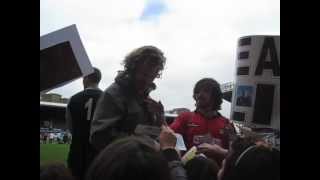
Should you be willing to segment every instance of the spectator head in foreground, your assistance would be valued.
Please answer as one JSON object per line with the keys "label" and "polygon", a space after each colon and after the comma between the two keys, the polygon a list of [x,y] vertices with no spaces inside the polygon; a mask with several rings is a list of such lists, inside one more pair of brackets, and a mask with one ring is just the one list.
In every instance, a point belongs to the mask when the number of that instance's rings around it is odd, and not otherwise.
{"label": "spectator head in foreground", "polygon": [[86,178],[88,180],[113,180],[128,179],[151,180],[166,180],[170,179],[170,172],[166,160],[156,148],[155,144],[150,141],[146,141],[146,139],[141,137],[130,136],[117,140],[106,147],[101,152],[95,159],[91,165],[88,171]]}
{"label": "spectator head in foreground", "polygon": [[220,170],[218,175],[220,180],[258,180],[280,180],[280,151],[263,142],[255,140],[249,137],[239,137],[231,144],[231,148],[226,158],[223,163],[223,166]]}

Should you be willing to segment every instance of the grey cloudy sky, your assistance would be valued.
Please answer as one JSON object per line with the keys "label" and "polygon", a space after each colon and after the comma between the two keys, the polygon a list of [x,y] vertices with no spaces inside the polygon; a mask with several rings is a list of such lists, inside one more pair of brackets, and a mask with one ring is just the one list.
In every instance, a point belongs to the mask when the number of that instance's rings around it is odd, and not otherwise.
{"label": "grey cloudy sky", "polygon": [[[192,90],[195,83],[200,79],[206,77],[211,77],[222,83],[234,81],[235,77],[236,54],[237,42],[240,37],[250,35],[280,35],[280,0],[225,0],[221,1],[209,0],[88,0],[40,0],[40,36],[73,24],[77,26],[79,33],[92,65],[101,69],[103,75],[100,87],[104,89],[112,83],[117,71],[122,69],[121,63],[126,54],[135,48],[145,45],[154,45],[163,50],[167,59],[167,63],[162,78],[155,81],[158,87],[151,95],[155,100],[161,100],[167,110],[178,107],[184,107],[194,110],[194,101],[192,97]],[[49,92],[58,93],[67,98],[83,89],[81,79]],[[229,118],[231,104],[224,101],[221,113]]]}

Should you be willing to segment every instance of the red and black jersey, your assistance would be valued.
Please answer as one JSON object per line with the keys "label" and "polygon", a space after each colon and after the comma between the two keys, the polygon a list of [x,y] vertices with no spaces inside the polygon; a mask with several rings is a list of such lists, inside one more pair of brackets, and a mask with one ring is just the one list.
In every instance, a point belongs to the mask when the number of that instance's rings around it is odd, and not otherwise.
{"label": "red and black jersey", "polygon": [[217,144],[224,148],[228,149],[229,141],[225,133],[226,128],[230,127],[229,125],[234,128],[230,121],[226,118],[220,115],[214,117],[209,119],[207,119],[199,113],[195,112],[184,112],[178,116],[170,126],[175,132],[181,134],[184,138],[186,145],[189,150],[193,145],[198,145],[201,143],[200,138],[210,135],[212,140]]}

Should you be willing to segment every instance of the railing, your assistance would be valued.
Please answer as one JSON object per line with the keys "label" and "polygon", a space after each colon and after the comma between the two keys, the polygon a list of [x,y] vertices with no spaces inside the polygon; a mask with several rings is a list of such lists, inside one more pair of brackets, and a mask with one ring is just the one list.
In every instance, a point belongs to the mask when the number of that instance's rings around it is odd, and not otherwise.
{"label": "railing", "polygon": [[233,91],[234,87],[234,83],[233,82],[229,82],[227,83],[221,84],[220,88],[221,88],[222,93],[229,92],[229,91]]}

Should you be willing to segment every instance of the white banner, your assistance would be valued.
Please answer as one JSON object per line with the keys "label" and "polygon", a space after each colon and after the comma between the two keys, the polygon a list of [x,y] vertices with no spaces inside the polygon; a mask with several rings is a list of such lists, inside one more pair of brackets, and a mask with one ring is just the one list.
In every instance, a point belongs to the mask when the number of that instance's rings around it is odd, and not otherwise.
{"label": "white banner", "polygon": [[280,36],[246,36],[239,39],[237,51],[236,68],[236,81],[233,93],[231,109],[231,119],[242,123],[250,127],[256,127],[280,129]]}
{"label": "white banner", "polygon": [[72,25],[53,32],[40,37],[40,93],[46,92],[50,90],[64,85],[79,78],[87,75],[93,73],[93,69],[87,54],[83,45],[80,38],[79,34],[75,25]]}

